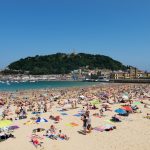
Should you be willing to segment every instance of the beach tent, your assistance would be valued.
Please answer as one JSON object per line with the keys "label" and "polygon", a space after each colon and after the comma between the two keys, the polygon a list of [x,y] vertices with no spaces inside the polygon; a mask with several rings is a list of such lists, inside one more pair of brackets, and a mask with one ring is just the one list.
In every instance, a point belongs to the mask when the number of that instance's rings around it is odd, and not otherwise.
{"label": "beach tent", "polygon": [[12,121],[8,120],[1,120],[0,123],[0,128],[7,127],[11,125],[12,123]]}
{"label": "beach tent", "polygon": [[49,121],[43,118],[38,118],[36,121],[36,123],[44,122],[48,122]]}
{"label": "beach tent", "polygon": [[115,112],[122,115],[126,114],[128,113],[124,110],[120,108],[118,109],[116,109]]}

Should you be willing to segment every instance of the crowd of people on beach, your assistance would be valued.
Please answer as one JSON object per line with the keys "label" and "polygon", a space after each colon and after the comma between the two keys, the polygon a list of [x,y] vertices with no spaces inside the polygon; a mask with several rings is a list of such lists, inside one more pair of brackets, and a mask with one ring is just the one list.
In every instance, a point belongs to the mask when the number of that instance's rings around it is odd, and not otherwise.
{"label": "crowd of people on beach", "polygon": [[[121,117],[125,115],[127,116],[134,113],[143,113],[138,106],[138,103],[143,106],[144,109],[150,110],[150,85],[148,84],[143,85],[139,84],[135,85],[136,84],[115,84],[117,85],[94,86],[90,87],[65,89],[53,89],[39,90],[11,92],[0,92],[0,121],[8,120],[12,121],[16,120],[20,120],[24,119],[25,120],[29,119],[28,114],[30,114],[30,120],[36,121],[42,119],[41,116],[42,113],[48,114],[48,119],[53,120],[57,125],[63,118],[63,116],[53,114],[53,108],[59,108],[59,111],[63,112],[71,110],[77,110],[81,118],[82,124],[82,129],[83,127],[82,133],[85,135],[91,133],[94,128],[92,125],[92,117],[105,117],[105,112],[113,112],[114,110],[111,106],[120,104],[120,109],[125,111],[127,113],[123,114],[115,113],[110,116],[111,121],[117,122],[121,122]],[[46,133],[42,136],[55,140],[60,139],[69,140],[71,137],[62,132],[62,129],[56,129],[55,125],[50,125],[50,129],[44,129]],[[36,131],[37,132],[32,133],[31,140],[35,147],[41,146],[43,143],[37,134],[37,133],[41,131],[39,127]],[[150,113],[146,113],[148,114],[144,114],[146,118],[150,118]],[[15,136],[9,134],[11,138]],[[117,127],[113,126],[113,129]],[[1,134],[3,132],[1,129]]]}

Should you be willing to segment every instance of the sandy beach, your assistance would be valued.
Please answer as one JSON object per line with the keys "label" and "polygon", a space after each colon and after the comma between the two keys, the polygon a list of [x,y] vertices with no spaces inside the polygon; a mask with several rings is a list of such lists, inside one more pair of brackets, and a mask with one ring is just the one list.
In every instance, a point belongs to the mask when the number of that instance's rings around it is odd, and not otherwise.
{"label": "sandy beach", "polygon": [[[74,88],[58,89],[24,91],[12,92],[0,92],[0,117],[1,121],[12,120],[11,124],[5,127],[1,127],[1,131],[0,135],[9,134],[11,133],[14,136],[0,142],[0,146],[2,150],[29,150],[42,149],[46,150],[50,149],[57,150],[78,150],[76,149],[85,150],[91,150],[93,149],[98,150],[102,149],[103,150],[149,150],[150,142],[150,121],[149,117],[150,111],[150,84],[114,84],[110,85]],[[90,129],[86,129],[86,136],[83,130],[83,117],[88,111],[89,115],[84,118],[91,118],[91,133],[87,132]],[[50,138],[46,131],[49,130],[51,125],[55,125],[55,133],[56,139]],[[118,114],[115,110],[119,108],[125,110],[125,106],[129,106],[133,110],[127,111],[127,115]],[[41,146],[34,144],[33,139],[35,135],[37,139],[41,142]],[[62,130],[63,135],[67,136],[68,140],[59,137],[59,130]],[[110,126],[110,128],[106,130],[106,129],[99,131],[95,129],[98,127],[103,127]],[[8,130],[8,126],[17,126],[20,128],[13,130]],[[114,121],[110,120],[115,116],[119,117],[119,121]],[[41,128],[45,131],[35,132],[32,130]],[[43,118],[47,120],[45,121],[37,122],[37,120]],[[59,116],[60,120],[55,120],[55,116]],[[16,110],[20,110],[17,115]],[[24,119],[20,119],[23,115]],[[53,119],[49,117],[53,115]]]}

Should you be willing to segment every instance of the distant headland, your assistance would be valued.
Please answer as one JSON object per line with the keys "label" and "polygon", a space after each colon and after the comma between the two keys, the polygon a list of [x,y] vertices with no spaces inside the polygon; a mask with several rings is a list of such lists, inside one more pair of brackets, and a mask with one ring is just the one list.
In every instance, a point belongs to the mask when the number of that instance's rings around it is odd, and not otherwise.
{"label": "distant headland", "polygon": [[42,56],[37,55],[34,57],[28,57],[11,63],[6,69],[1,71],[0,74],[0,80],[14,80],[20,81],[25,80],[29,81],[40,80],[73,80],[98,81],[119,80],[117,79],[122,80],[127,79],[125,80],[132,79],[150,79],[150,73],[148,72],[142,71],[137,68],[130,66],[126,66],[122,64],[122,63],[107,56],[96,54],[97,55],[82,53],[77,53],[79,54],[73,53],[69,54],[63,53],[57,53],[55,54],[48,55]]}
{"label": "distant headland", "polygon": [[9,70],[13,72],[13,71],[28,72],[33,75],[39,75],[58,74],[67,74],[74,70],[76,70],[82,68],[87,68],[91,70],[98,68],[101,69],[120,70],[125,70],[128,68],[120,62],[113,59],[107,56],[101,55],[96,55],[81,53],[76,54],[76,53],[67,54],[63,53],[56,53],[56,54],[41,56],[38,55],[34,57],[29,57],[22,59],[19,60],[10,64],[8,67]]}

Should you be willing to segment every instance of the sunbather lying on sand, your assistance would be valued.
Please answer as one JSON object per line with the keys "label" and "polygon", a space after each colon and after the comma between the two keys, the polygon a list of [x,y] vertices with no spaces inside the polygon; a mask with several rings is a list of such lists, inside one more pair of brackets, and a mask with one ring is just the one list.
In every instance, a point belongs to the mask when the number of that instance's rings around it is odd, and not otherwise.
{"label": "sunbather lying on sand", "polygon": [[60,116],[54,116],[50,115],[49,119],[51,119],[57,122],[59,122],[61,120]]}
{"label": "sunbather lying on sand", "polygon": [[7,134],[3,133],[4,134],[0,134],[0,140],[5,140],[9,138],[15,138],[15,136],[11,134]]}
{"label": "sunbather lying on sand", "polygon": [[39,146],[41,147],[43,142],[41,142],[39,138],[35,136],[31,138],[31,141],[36,148]]}
{"label": "sunbather lying on sand", "polygon": [[120,121],[121,117],[115,114],[114,117],[113,115],[111,120],[115,122],[120,122],[121,120]]}

